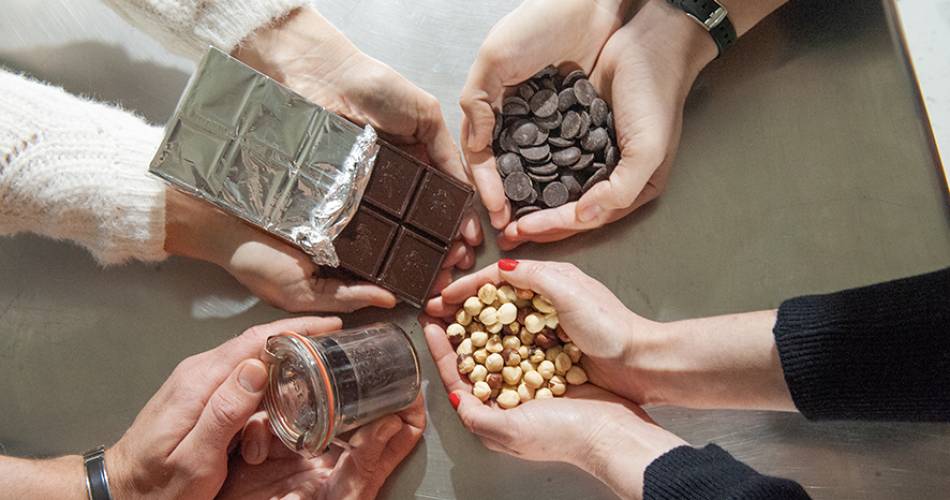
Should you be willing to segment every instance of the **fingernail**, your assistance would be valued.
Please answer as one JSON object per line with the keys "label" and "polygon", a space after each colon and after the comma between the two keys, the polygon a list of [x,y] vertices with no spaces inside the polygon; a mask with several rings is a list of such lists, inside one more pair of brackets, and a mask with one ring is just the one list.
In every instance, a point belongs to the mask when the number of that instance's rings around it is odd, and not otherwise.
{"label": "fingernail", "polygon": [[240,370],[238,376],[238,382],[247,392],[256,393],[262,391],[266,384],[268,376],[267,372],[260,362],[246,361]]}
{"label": "fingernail", "polygon": [[579,210],[578,217],[581,222],[588,222],[595,219],[603,212],[603,208],[601,206],[594,204],[583,207],[583,208]]}
{"label": "fingernail", "polygon": [[453,409],[457,410],[460,403],[460,399],[458,395],[457,394],[453,392],[448,395],[448,398],[453,408]]}
{"label": "fingernail", "polygon": [[517,260],[507,258],[503,258],[498,261],[498,266],[501,270],[506,271],[514,271],[519,263]]}

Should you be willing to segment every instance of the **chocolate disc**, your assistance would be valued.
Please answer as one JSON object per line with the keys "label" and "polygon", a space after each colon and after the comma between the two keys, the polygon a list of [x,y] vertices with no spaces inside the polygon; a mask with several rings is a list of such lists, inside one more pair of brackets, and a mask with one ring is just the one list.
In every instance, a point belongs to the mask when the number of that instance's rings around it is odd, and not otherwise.
{"label": "chocolate disc", "polygon": [[619,149],[615,146],[609,146],[605,151],[605,164],[607,168],[613,168],[619,163],[620,157],[620,153]]}
{"label": "chocolate disc", "polygon": [[553,78],[540,78],[542,79],[537,80],[542,88],[556,92],[558,90],[555,82]]}
{"label": "chocolate disc", "polygon": [[542,130],[546,130],[550,131],[560,126],[562,122],[562,115],[560,112],[556,112],[548,117],[540,118],[542,117],[535,117],[534,121]]}
{"label": "chocolate disc", "polygon": [[537,79],[555,76],[558,72],[556,67],[552,65],[548,65],[548,66],[542,69],[537,73],[530,78]]}
{"label": "chocolate disc", "polygon": [[543,165],[530,165],[526,168],[528,172],[536,175],[545,176],[552,174],[557,172],[558,168],[556,164],[552,163],[548,163]]}
{"label": "chocolate disc", "polygon": [[502,109],[503,115],[514,116],[528,115],[529,110],[527,101],[517,96],[511,96],[504,99]]}
{"label": "chocolate disc", "polygon": [[539,146],[525,147],[520,148],[520,155],[531,162],[538,163],[546,162],[548,157],[550,156],[550,148],[546,143]]}
{"label": "chocolate disc", "polygon": [[574,145],[575,141],[570,139],[566,139],[558,136],[549,136],[548,140],[548,144],[554,147],[563,148],[570,147]]}
{"label": "chocolate disc", "polygon": [[514,215],[516,219],[537,211],[541,210],[541,208],[537,206],[531,205],[526,205],[515,210]]}
{"label": "chocolate disc", "polygon": [[586,136],[581,139],[580,144],[582,148],[586,151],[594,152],[601,151],[605,148],[609,139],[606,129],[602,128],[595,128],[589,132]]}
{"label": "chocolate disc", "polygon": [[525,173],[519,172],[514,172],[504,179],[504,185],[505,193],[509,200],[516,201],[523,201],[529,198],[534,190],[531,179]]}
{"label": "chocolate disc", "polygon": [[578,199],[582,191],[582,187],[574,174],[565,174],[560,176],[559,181],[568,189],[569,197],[569,202]]}
{"label": "chocolate disc", "polygon": [[596,91],[588,79],[584,78],[580,78],[572,85],[577,98],[578,102],[584,106],[590,106],[597,95]]}
{"label": "chocolate disc", "polygon": [[570,147],[565,149],[559,150],[552,153],[552,161],[556,166],[566,167],[575,164],[579,159],[581,155],[581,150],[576,147]]}
{"label": "chocolate disc", "polygon": [[493,141],[498,141],[500,133],[503,128],[503,119],[500,114],[496,113],[495,116],[495,121],[493,129]]}
{"label": "chocolate disc", "polygon": [[582,70],[578,69],[573,71],[569,73],[565,76],[562,84],[566,87],[570,87],[574,85],[578,80],[586,78],[586,73]]}
{"label": "chocolate disc", "polygon": [[520,153],[520,150],[517,144],[513,140],[508,130],[504,130],[500,133],[499,142],[500,146],[503,151],[511,152],[516,153]]}
{"label": "chocolate disc", "polygon": [[578,104],[576,96],[574,92],[573,88],[566,88],[559,93],[558,96],[559,99],[558,110],[563,113],[567,111],[572,107]]}
{"label": "chocolate disc", "polygon": [[558,111],[558,97],[553,90],[547,89],[536,92],[529,103],[529,109],[531,110],[532,114],[538,117],[549,117]]}
{"label": "chocolate disc", "polygon": [[528,120],[521,120],[509,129],[513,140],[516,144],[523,147],[533,145],[535,142],[540,131],[537,125]]}
{"label": "chocolate disc", "polygon": [[582,118],[576,111],[569,111],[564,116],[561,127],[561,132],[560,136],[565,139],[576,139],[580,130]]}
{"label": "chocolate disc", "polygon": [[544,189],[542,195],[542,199],[547,206],[553,208],[560,206],[568,202],[569,196],[568,188],[560,182],[555,181],[548,184]]}
{"label": "chocolate disc", "polygon": [[518,96],[525,100],[530,100],[536,91],[537,90],[528,83],[524,83],[518,87],[517,92]]}
{"label": "chocolate disc", "polygon": [[504,177],[516,172],[523,172],[524,170],[521,159],[516,153],[504,153],[498,157],[496,161],[499,173]]}
{"label": "chocolate disc", "polygon": [[612,112],[608,112],[606,120],[606,125],[609,131],[614,135],[614,121],[613,114]]}
{"label": "chocolate disc", "polygon": [[597,183],[607,179],[609,175],[606,168],[598,168],[591,176],[583,185],[582,192],[586,193],[588,191]]}
{"label": "chocolate disc", "polygon": [[594,160],[594,155],[589,153],[580,155],[577,161],[573,164],[568,167],[572,171],[581,171],[588,168],[593,164]]}
{"label": "chocolate disc", "polygon": [[539,183],[545,183],[557,180],[559,175],[556,172],[548,175],[541,175],[533,173],[529,171],[526,174],[529,178]]}
{"label": "chocolate disc", "polygon": [[589,113],[586,111],[581,111],[579,114],[581,119],[580,126],[579,130],[576,136],[578,138],[582,138],[588,134],[591,124],[591,119]]}
{"label": "chocolate disc", "polygon": [[549,132],[543,129],[539,129],[539,133],[538,133],[536,138],[531,145],[534,146],[539,146],[546,143],[549,137]]}
{"label": "chocolate disc", "polygon": [[606,125],[608,110],[606,102],[599,97],[594,99],[590,107],[590,114],[593,125],[601,127]]}

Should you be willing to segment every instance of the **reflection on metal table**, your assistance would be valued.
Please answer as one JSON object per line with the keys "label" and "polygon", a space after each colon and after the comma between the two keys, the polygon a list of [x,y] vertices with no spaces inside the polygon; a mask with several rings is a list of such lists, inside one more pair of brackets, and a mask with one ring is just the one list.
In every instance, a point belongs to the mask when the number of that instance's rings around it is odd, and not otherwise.
{"label": "reflection on metal table", "polygon": [[[878,1],[794,2],[771,17],[701,75],[687,104],[682,143],[666,193],[656,202],[618,223],[559,244],[523,247],[514,256],[572,261],[616,292],[628,306],[648,317],[664,320],[774,307],[787,296],[826,291],[932,270],[950,263],[950,230],[944,190],[910,78],[889,27],[887,11]],[[80,248],[22,235],[0,242],[0,451],[20,456],[75,452],[116,439],[181,358],[216,345],[251,325],[286,316],[282,312],[257,304],[220,269],[176,258],[156,267],[133,265],[103,270]],[[654,408],[651,415],[694,445],[713,440],[762,472],[798,479],[815,498],[945,498],[950,488],[950,426],[930,424],[812,423],[795,414]],[[6,1],[0,34],[0,62],[81,93],[119,102],[159,124],[169,118],[192,65],[167,53],[94,0],[34,2]],[[460,115],[456,100],[478,47],[491,25],[518,3],[513,0],[447,1],[320,0],[317,6],[366,52],[386,62],[440,99],[451,127],[457,131]],[[387,498],[598,498],[612,495],[605,487],[568,466],[525,462],[490,452],[463,429],[449,404],[430,359],[423,355],[429,423],[424,441],[383,488]],[[408,329],[419,347],[424,345],[414,310],[405,306],[394,313],[370,310],[345,319],[349,325],[390,318]],[[498,258],[491,237],[478,257],[481,266]],[[237,305],[247,309],[237,314],[221,314]]]}

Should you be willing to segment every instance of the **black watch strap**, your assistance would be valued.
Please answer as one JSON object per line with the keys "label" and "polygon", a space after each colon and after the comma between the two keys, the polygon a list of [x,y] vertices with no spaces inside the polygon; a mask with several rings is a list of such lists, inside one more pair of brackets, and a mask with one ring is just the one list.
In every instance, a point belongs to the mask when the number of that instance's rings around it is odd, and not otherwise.
{"label": "black watch strap", "polygon": [[728,16],[728,11],[715,0],[668,0],[669,3],[681,9],[708,31],[716,44],[720,56],[737,40],[735,29]]}
{"label": "black watch strap", "polygon": [[110,490],[108,481],[108,477],[105,466],[105,446],[100,446],[83,454],[83,459],[86,475],[86,482],[87,492],[90,500],[113,500]]}

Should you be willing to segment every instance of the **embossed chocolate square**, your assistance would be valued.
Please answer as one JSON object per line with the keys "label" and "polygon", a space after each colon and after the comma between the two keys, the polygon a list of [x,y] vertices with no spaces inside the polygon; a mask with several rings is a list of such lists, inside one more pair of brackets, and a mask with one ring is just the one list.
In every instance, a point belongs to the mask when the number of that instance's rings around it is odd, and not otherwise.
{"label": "embossed chocolate square", "polygon": [[473,195],[471,188],[407,154],[390,144],[380,141],[380,148],[374,168],[356,216],[336,240],[335,244],[342,268],[391,291],[404,300],[420,307],[429,296],[431,288],[441,268],[442,262],[455,237],[465,211]]}

